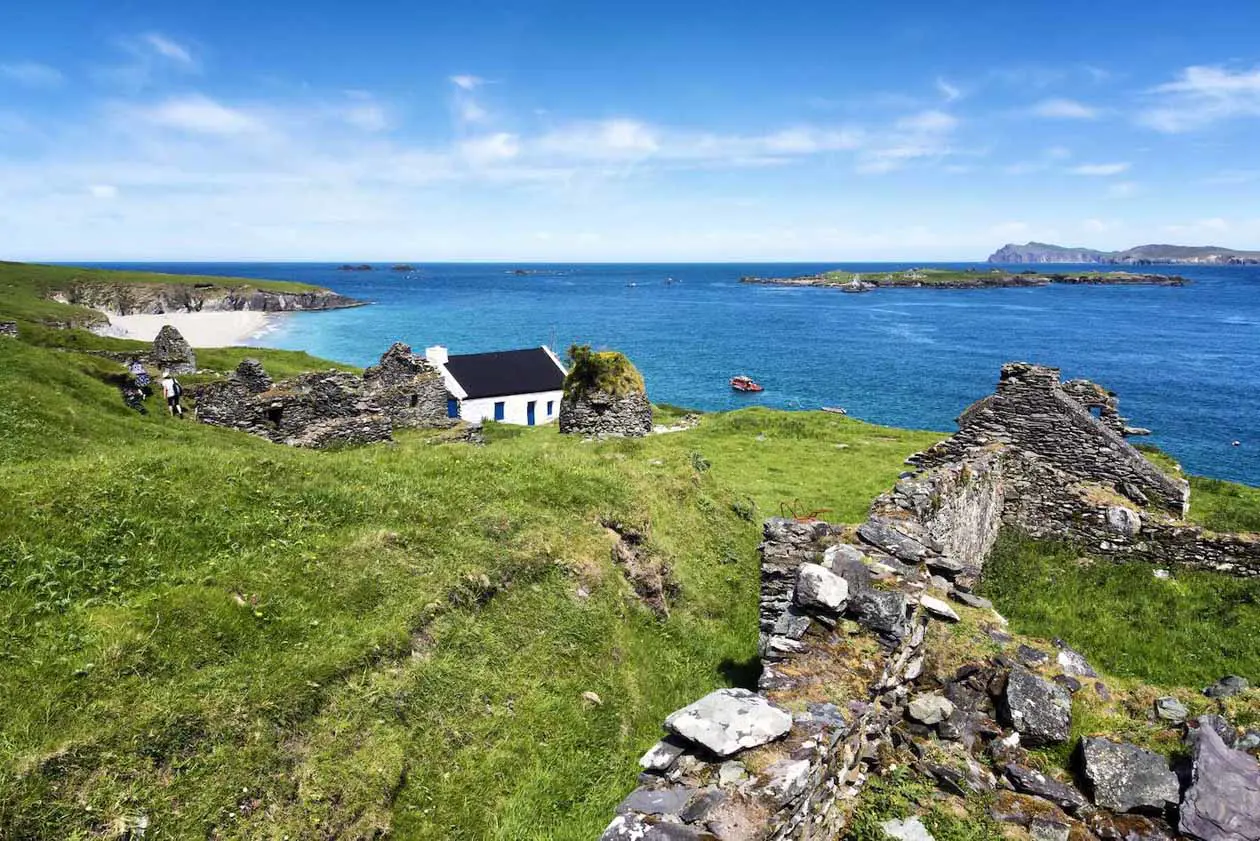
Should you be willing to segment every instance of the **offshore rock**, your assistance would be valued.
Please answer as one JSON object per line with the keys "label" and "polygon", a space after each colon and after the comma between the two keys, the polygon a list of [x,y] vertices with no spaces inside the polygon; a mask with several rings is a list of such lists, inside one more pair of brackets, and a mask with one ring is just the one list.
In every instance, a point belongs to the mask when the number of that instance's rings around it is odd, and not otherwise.
{"label": "offshore rock", "polygon": [[728,756],[742,750],[761,745],[782,737],[792,728],[792,716],[751,691],[737,688],[724,688],[716,691],[670,715],[665,722],[665,727],[676,735],[701,745],[717,756]]}
{"label": "offshore rock", "polygon": [[1117,813],[1144,812],[1159,815],[1178,802],[1180,790],[1176,775],[1170,770],[1164,757],[1133,745],[1113,742],[1106,739],[1086,737],[1082,742],[1081,753],[1084,776],[1092,786],[1095,805]]}

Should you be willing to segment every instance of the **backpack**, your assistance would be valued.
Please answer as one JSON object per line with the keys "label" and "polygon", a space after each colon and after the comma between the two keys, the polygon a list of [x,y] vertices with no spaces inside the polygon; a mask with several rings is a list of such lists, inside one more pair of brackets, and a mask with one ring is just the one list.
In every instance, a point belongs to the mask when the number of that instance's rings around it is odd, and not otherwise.
{"label": "backpack", "polygon": [[177,379],[173,381],[173,394],[175,398],[179,398],[182,396],[183,390],[180,383]]}

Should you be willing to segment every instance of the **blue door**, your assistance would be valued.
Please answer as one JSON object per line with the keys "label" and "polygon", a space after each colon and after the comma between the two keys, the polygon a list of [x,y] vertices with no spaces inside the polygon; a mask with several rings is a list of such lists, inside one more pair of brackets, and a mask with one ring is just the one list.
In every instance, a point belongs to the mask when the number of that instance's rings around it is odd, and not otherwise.
{"label": "blue door", "polygon": [[494,421],[503,421],[505,416],[505,401],[497,401],[494,405]]}
{"label": "blue door", "polygon": [[447,400],[447,410],[448,418],[459,418],[459,401],[453,397]]}
{"label": "blue door", "polygon": [[535,413],[536,401],[528,401],[527,406],[527,425],[531,426],[535,425]]}

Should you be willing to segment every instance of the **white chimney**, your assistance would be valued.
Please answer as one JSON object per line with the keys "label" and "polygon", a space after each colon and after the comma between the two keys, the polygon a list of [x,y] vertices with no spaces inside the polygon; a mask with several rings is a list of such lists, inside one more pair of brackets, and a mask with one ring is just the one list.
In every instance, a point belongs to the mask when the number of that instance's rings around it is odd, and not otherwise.
{"label": "white chimney", "polygon": [[449,357],[447,348],[441,344],[425,348],[425,356],[426,360],[435,365],[445,365],[448,361]]}

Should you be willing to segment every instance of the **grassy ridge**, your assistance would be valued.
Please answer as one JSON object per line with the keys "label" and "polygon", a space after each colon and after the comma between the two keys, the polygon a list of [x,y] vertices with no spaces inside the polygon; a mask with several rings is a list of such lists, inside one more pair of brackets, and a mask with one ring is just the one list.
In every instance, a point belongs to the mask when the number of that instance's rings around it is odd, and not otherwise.
{"label": "grassy ridge", "polygon": [[[748,680],[755,651],[758,519],[787,499],[859,520],[873,492],[893,482],[905,455],[935,439],[933,434],[885,430],[829,415],[750,411],[708,418],[693,432],[591,444],[558,436],[553,429],[493,429],[487,448],[435,445],[426,434],[401,435],[399,445],[324,453],[295,451],[236,433],[129,411],[100,377],[114,364],[94,356],[0,341],[0,420],[16,432],[0,445],[0,705],[0,835],[16,838],[97,836],[147,816],[151,836],[314,837],[367,835],[386,826],[406,838],[589,838],[599,832],[666,714],[715,686]],[[609,517],[651,528],[650,551],[669,564],[680,591],[665,622],[640,605],[610,558]],[[214,362],[231,367],[240,349]]]}

